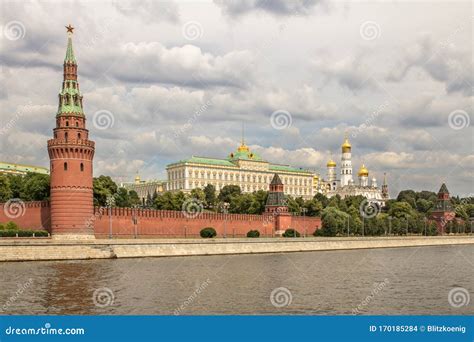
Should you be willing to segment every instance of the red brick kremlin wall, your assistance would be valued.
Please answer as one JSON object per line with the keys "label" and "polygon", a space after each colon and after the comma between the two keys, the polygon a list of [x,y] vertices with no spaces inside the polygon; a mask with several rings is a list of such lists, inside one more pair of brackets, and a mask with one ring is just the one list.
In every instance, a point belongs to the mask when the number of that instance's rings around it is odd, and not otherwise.
{"label": "red brick kremlin wall", "polygon": [[[200,230],[205,227],[213,227],[218,232],[218,237],[222,237],[225,229],[227,237],[244,237],[249,230],[258,230],[262,236],[273,236],[278,217],[272,214],[258,215],[201,213],[195,217],[188,217],[181,211],[168,211],[144,209],[120,208],[112,208],[112,233],[114,237],[130,238],[136,236],[141,238],[162,237],[199,237]],[[19,212],[13,213],[12,207],[5,207],[5,203],[0,204],[0,223],[11,221],[16,223],[23,229],[45,229],[50,231],[50,207],[48,202],[24,202]],[[306,231],[306,235],[310,235],[322,225],[319,217],[311,217],[291,216],[285,220],[284,228],[296,228],[302,235]],[[109,234],[109,208],[95,208],[94,214],[86,223],[94,226],[94,233],[97,238],[107,238]]]}
{"label": "red brick kremlin wall", "polygon": [[49,202],[45,201],[21,202],[23,201],[13,201],[5,203],[0,203],[0,223],[5,223],[11,221],[15,222],[21,229],[38,230],[46,230],[50,231],[51,225],[51,218]]}

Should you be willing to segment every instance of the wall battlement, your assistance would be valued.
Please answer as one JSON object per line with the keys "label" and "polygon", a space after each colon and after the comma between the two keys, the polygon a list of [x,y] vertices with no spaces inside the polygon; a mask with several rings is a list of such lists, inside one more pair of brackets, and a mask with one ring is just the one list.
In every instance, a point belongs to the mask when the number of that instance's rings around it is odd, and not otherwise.
{"label": "wall battlement", "polygon": [[[274,236],[278,221],[278,214],[251,215],[241,214],[229,214],[206,212],[200,213],[194,217],[187,217],[185,213],[178,211],[125,208],[112,208],[112,215],[109,217],[109,208],[94,207],[94,212],[83,225],[94,227],[94,233],[97,238],[107,238],[111,232],[113,237],[128,238],[132,237],[143,238],[170,237],[178,238],[199,237],[200,230],[205,227],[211,227],[215,228],[219,237],[245,237],[249,230],[258,230],[263,238]],[[11,221],[16,223],[22,228],[35,230],[44,229],[51,232],[51,220],[50,203],[46,201],[36,201],[34,202],[23,202],[18,211],[14,211],[7,207],[7,203],[0,203],[0,223]],[[287,215],[285,219],[285,225],[282,229],[291,228],[297,229],[301,234],[310,235],[317,229],[321,227],[321,221],[319,217],[304,217]]]}

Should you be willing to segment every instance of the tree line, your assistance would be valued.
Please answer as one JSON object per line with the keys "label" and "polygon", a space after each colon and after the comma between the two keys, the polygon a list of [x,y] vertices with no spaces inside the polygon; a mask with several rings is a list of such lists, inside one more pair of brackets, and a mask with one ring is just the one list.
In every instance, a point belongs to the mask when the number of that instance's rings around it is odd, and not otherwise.
{"label": "tree line", "polygon": [[[437,199],[437,194],[429,191],[404,190],[400,192],[396,199],[388,200],[385,206],[380,208],[368,205],[364,196],[353,196],[342,199],[338,195],[328,198],[322,194],[316,194],[312,199],[306,200],[301,197],[287,197],[287,205],[290,212],[297,215],[318,216],[322,217],[322,228],[315,233],[319,235],[329,236],[366,235],[396,235],[417,234],[432,235],[436,234],[436,225],[428,220]],[[143,203],[135,191],[120,187],[108,176],[102,176],[93,179],[94,205],[103,206],[130,207],[134,206],[162,210],[182,210],[186,203],[191,200],[199,205],[203,211],[224,212],[240,214],[263,214],[268,192],[261,190],[250,193],[242,193],[238,185],[227,185],[217,192],[214,186],[209,183],[204,189],[193,189],[188,195],[180,191],[149,194]],[[48,175],[29,173],[25,175],[0,175],[0,201],[5,202],[12,198],[19,198],[25,201],[48,200],[50,195],[49,184],[50,179]],[[452,233],[471,232],[470,218],[474,217],[474,199],[470,197],[466,198],[452,197],[451,201],[458,219],[447,223],[445,230]]]}

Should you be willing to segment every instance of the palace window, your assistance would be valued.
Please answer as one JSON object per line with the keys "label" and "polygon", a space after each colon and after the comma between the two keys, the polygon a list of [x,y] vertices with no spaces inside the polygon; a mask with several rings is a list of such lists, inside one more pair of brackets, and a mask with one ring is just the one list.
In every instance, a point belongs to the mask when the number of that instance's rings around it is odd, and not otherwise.
{"label": "palace window", "polygon": [[82,162],[80,165],[80,171],[83,172],[84,170],[84,165]]}
{"label": "palace window", "polygon": [[64,165],[64,171],[67,171],[68,167],[67,162],[65,162]]}

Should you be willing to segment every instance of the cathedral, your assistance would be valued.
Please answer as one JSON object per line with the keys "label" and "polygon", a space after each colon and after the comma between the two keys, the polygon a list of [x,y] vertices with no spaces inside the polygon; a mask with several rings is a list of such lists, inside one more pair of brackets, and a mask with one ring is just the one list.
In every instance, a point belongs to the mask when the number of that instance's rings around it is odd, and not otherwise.
{"label": "cathedral", "polygon": [[382,186],[378,186],[375,176],[369,182],[369,171],[363,163],[357,173],[358,178],[357,182],[353,179],[352,155],[351,151],[352,147],[346,136],[341,148],[341,163],[339,179],[337,173],[337,163],[332,159],[327,162],[327,178],[320,181],[320,192],[324,194],[328,197],[338,195],[342,198],[349,196],[356,196],[361,195],[367,198],[370,203],[375,203],[381,206],[385,205],[385,201],[389,199],[388,190],[385,174]]}

